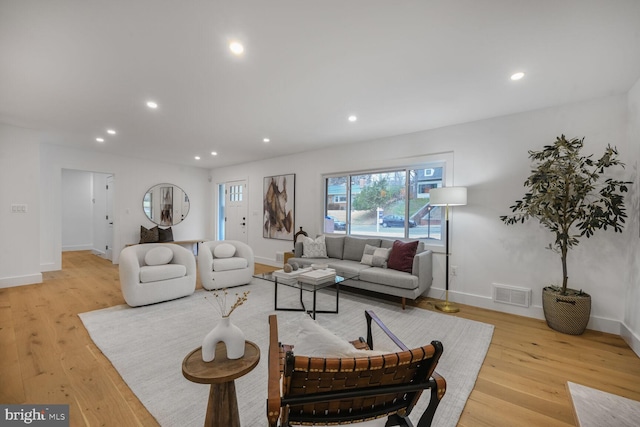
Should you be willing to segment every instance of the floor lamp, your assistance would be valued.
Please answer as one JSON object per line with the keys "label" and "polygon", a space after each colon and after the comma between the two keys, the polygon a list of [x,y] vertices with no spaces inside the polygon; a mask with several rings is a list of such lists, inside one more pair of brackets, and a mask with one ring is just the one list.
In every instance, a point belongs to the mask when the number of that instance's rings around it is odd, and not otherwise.
{"label": "floor lamp", "polygon": [[435,303],[436,308],[444,312],[452,313],[459,311],[459,307],[454,303],[449,302],[448,298],[449,286],[449,233],[450,229],[449,224],[449,206],[459,206],[467,204],[467,187],[443,187],[441,188],[434,188],[430,190],[430,205],[435,206],[445,206],[445,224],[446,233],[445,244],[446,266],[445,274],[446,294],[446,298],[444,302]]}

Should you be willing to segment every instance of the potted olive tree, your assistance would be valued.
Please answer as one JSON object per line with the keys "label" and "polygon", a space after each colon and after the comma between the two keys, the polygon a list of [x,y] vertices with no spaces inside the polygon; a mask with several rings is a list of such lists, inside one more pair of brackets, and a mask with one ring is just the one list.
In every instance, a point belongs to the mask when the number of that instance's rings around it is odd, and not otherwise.
{"label": "potted olive tree", "polygon": [[616,232],[622,232],[626,216],[623,193],[628,191],[628,182],[602,177],[608,168],[625,166],[619,159],[617,149],[608,145],[600,159],[594,160],[592,155],[581,154],[585,138],[567,140],[563,134],[551,145],[547,145],[540,151],[529,151],[532,167],[531,173],[524,183],[527,190],[523,198],[511,206],[512,214],[499,217],[507,225],[523,223],[533,217],[554,234],[555,241],[547,247],[560,254],[563,274],[561,286],[548,286],[543,289],[543,309],[548,326],[560,332],[577,335],[583,333],[588,323],[591,307],[591,296],[580,290],[568,288],[567,257],[569,249],[577,246],[581,237],[591,237],[596,230],[612,228]]}

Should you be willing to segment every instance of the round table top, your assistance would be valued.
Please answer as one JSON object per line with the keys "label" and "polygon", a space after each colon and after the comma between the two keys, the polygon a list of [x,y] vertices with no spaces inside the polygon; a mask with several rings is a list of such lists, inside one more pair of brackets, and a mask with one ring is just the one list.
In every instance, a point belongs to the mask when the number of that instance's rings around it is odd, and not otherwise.
{"label": "round table top", "polygon": [[202,348],[200,347],[190,352],[183,361],[182,370],[184,377],[193,382],[205,384],[223,383],[231,381],[244,375],[254,369],[260,359],[260,349],[256,344],[250,341],[245,341],[245,353],[242,358],[231,360],[227,358],[225,345],[222,342],[217,344],[215,353],[216,355],[214,360],[210,362],[204,362],[202,359]]}

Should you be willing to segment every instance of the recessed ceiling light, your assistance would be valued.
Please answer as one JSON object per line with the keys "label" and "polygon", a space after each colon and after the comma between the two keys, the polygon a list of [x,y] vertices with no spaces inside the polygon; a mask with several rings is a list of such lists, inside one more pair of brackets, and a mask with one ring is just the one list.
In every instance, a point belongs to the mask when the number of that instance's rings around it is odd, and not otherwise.
{"label": "recessed ceiling light", "polygon": [[354,122],[357,121],[357,117],[354,115],[352,115],[348,117],[348,119],[350,122]]}
{"label": "recessed ceiling light", "polygon": [[518,72],[514,74],[510,76],[510,79],[515,81],[523,78],[525,74],[522,72]]}
{"label": "recessed ceiling light", "polygon": [[104,138],[100,137],[98,137],[97,136],[96,141],[102,143],[104,142]]}
{"label": "recessed ceiling light", "polygon": [[156,102],[152,101],[149,101],[145,104],[150,108],[154,109],[158,108],[158,104]]}
{"label": "recessed ceiling light", "polygon": [[111,135],[115,135],[116,133],[116,131],[112,129],[108,129],[107,132],[107,133]]}
{"label": "recessed ceiling light", "polygon": [[195,158],[194,156],[195,160],[200,160],[200,156],[195,156]]}
{"label": "recessed ceiling light", "polygon": [[241,55],[244,51],[244,47],[240,42],[234,41],[229,44],[229,48],[233,54],[234,53],[236,55]]}
{"label": "recessed ceiling light", "polygon": [[217,152],[213,151],[211,153],[212,156],[216,156],[219,154]]}
{"label": "recessed ceiling light", "polygon": [[270,142],[270,139],[268,138],[265,138],[264,137],[263,142],[267,143]]}

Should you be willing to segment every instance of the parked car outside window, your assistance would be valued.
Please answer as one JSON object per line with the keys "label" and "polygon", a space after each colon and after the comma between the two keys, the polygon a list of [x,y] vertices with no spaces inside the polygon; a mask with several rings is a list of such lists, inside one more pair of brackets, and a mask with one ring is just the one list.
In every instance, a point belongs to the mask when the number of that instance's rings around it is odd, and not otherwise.
{"label": "parked car outside window", "polygon": [[[382,220],[382,227],[404,227],[405,217],[400,215],[385,215]],[[417,226],[416,222],[412,220],[408,220],[410,229]]]}
{"label": "parked car outside window", "polygon": [[338,220],[333,216],[328,216],[328,218],[333,220],[334,222],[334,230],[343,231],[347,230],[346,229],[346,223],[343,221]]}

